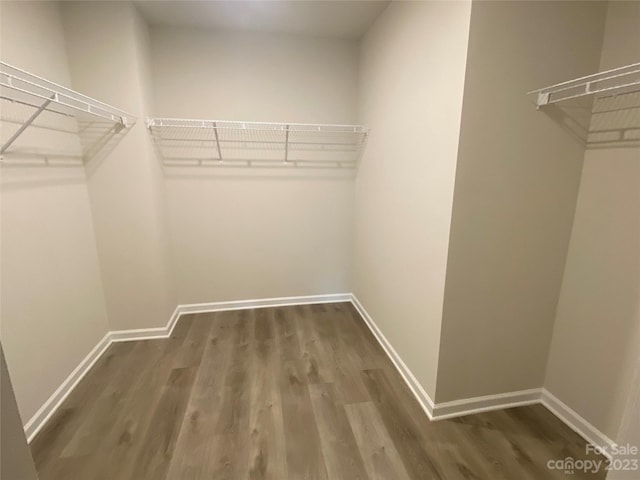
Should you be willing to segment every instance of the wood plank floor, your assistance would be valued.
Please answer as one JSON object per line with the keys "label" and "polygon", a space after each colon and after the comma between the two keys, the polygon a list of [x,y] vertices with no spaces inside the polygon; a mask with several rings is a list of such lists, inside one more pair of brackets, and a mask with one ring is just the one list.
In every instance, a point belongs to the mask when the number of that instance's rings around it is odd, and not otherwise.
{"label": "wood plank floor", "polygon": [[356,311],[347,303],[231,311],[183,316],[169,339],[114,343],[59,409],[31,446],[40,480],[192,480],[217,479],[332,480],[515,479],[604,478],[604,472],[589,477],[577,471],[572,476],[546,467],[548,460],[568,458],[585,459],[585,442],[541,406],[522,407],[430,423]]}

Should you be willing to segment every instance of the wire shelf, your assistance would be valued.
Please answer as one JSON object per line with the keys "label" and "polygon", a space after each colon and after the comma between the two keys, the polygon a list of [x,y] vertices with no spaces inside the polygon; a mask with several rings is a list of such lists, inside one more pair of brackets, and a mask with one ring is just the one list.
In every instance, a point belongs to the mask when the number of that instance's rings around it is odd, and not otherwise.
{"label": "wire shelf", "polygon": [[246,122],[231,121],[164,118],[150,118],[147,124],[157,148],[165,164],[174,165],[247,166],[277,166],[343,168],[355,168],[365,145],[368,133],[367,127],[359,125],[342,125],[286,123]]}
{"label": "wire shelf", "polygon": [[640,63],[635,63],[614,69],[571,80],[529,92],[527,94],[537,94],[536,103],[538,108],[542,106],[581,97],[595,95],[601,98],[605,96],[623,94],[640,91]]}
{"label": "wire shelf", "polygon": [[27,119],[22,121],[20,126],[9,139],[5,141],[0,149],[0,154],[4,153],[9,147],[38,116],[44,112],[51,112],[68,117],[78,118],[84,121],[98,120],[102,122],[108,122],[121,128],[125,128],[135,125],[136,118],[124,111],[28,72],[0,61],[0,99],[25,107],[32,108],[31,114]]}

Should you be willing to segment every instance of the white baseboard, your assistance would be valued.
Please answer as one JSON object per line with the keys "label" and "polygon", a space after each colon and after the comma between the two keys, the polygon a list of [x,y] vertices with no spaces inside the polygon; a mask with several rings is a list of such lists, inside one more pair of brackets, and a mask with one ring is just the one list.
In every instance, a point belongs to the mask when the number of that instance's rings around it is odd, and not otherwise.
{"label": "white baseboard", "polygon": [[171,334],[181,314],[179,305],[174,311],[165,327],[160,327],[141,329],[133,329],[112,331],[109,333],[111,342],[120,342],[140,340],[148,340],[168,338]]}
{"label": "white baseboard", "polygon": [[352,294],[351,299],[352,303],[363,319],[396,368],[407,385],[430,420],[433,419],[434,403],[427,393],[397,352],[393,347],[354,294]]}
{"label": "white baseboard", "polygon": [[354,294],[352,297],[352,302],[404,380],[431,421],[439,420],[499,409],[540,403],[541,389],[536,389],[478,397],[439,403],[434,403],[406,364],[384,335]]}
{"label": "white baseboard", "polygon": [[614,450],[616,443],[606,435],[546,389],[542,389],[541,396],[541,403],[558,418],[570,428],[588,442],[596,446],[603,447],[604,455],[611,459],[610,452]]}
{"label": "white baseboard", "polygon": [[604,447],[606,452],[611,452],[615,442],[545,389],[540,388],[465,399],[446,402],[434,403],[425,391],[407,366],[356,297],[352,295],[351,301],[361,316],[387,354],[425,412],[430,420],[434,421],[474,414],[494,410],[536,404],[542,404],[559,419],[589,443],[596,446]]}
{"label": "white baseboard", "polygon": [[165,327],[111,331],[110,336],[112,342],[117,342],[168,338],[171,334],[181,315],[235,310],[310,304],[321,303],[349,302],[352,294],[344,293],[337,294],[268,298],[192,304],[177,305],[169,321]]}
{"label": "white baseboard", "polygon": [[111,342],[121,342],[139,340],[146,340],[167,338],[167,327],[158,327],[156,328],[122,330],[110,331]]}
{"label": "white baseboard", "polygon": [[247,309],[311,304],[316,303],[326,303],[347,302],[351,301],[351,293],[342,293],[340,294],[334,294],[303,296],[272,298],[253,299],[247,300],[229,301],[208,303],[181,305],[178,308],[180,314],[205,313],[210,312],[236,310]]}
{"label": "white baseboard", "polygon": [[498,394],[437,403],[434,405],[433,420],[441,420],[495,410],[520,406],[530,405],[540,403],[541,389],[532,389]]}
{"label": "white baseboard", "polygon": [[166,335],[167,337],[171,336],[172,333],[181,315],[180,308],[181,307],[177,306],[169,320],[169,321],[166,327]]}
{"label": "white baseboard", "polygon": [[111,343],[110,333],[107,333],[71,373],[24,426],[25,434],[28,442],[31,442],[35,436],[42,428],[86,374],[107,349]]}
{"label": "white baseboard", "polygon": [[179,305],[174,311],[165,327],[111,331],[107,333],[30,419],[24,426],[25,435],[29,444],[43,427],[81,380],[112,343],[119,342],[169,338],[180,316],[186,314],[278,306],[324,303],[347,302],[351,300],[351,294],[342,294],[302,296],[292,297],[258,299],[224,302],[217,302],[202,304]]}
{"label": "white baseboard", "polygon": [[144,329],[109,331],[88,354],[24,426],[25,434],[30,443],[77,385],[113,342],[168,338],[181,315],[231,310],[320,303],[351,302],[359,313],[392,362],[430,420],[440,420],[499,409],[541,403],[569,427],[590,443],[599,446],[606,447],[606,451],[611,451],[615,443],[608,437],[552,394],[545,389],[534,389],[445,402],[435,404],[354,294],[343,293],[338,294],[273,298],[181,305],[176,308],[165,327]]}

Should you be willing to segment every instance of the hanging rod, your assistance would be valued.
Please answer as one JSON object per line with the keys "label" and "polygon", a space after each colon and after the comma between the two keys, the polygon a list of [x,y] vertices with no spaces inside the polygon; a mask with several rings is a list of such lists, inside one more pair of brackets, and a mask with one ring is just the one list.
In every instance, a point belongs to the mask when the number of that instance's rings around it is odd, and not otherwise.
{"label": "hanging rod", "polygon": [[640,63],[636,63],[563,82],[554,85],[529,92],[527,94],[537,94],[536,104],[539,109],[542,106],[576,98],[607,92],[611,94],[624,93],[628,93],[640,90]]}
{"label": "hanging rod", "polygon": [[136,118],[124,111],[85,95],[4,62],[0,62],[0,98],[5,100],[32,107],[36,109],[33,113],[19,128],[0,148],[0,154],[4,153],[23,131],[31,125],[42,112],[46,111],[72,117],[80,117],[97,118],[111,122],[123,128],[127,128],[135,124]]}
{"label": "hanging rod", "polygon": [[188,119],[180,118],[147,118],[147,128],[156,127],[206,128],[254,130],[275,131],[279,130],[284,131],[289,127],[298,131],[319,132],[342,132],[347,131],[352,132],[367,133],[368,129],[362,125],[340,124],[283,123],[273,122],[238,121],[218,120]]}
{"label": "hanging rod", "polygon": [[284,123],[212,120],[169,118],[148,118],[147,127],[164,162],[173,164],[190,161],[195,164],[217,166],[225,165],[256,166],[279,164],[283,166],[333,166],[339,168],[355,166],[363,150],[369,130],[361,125]]}

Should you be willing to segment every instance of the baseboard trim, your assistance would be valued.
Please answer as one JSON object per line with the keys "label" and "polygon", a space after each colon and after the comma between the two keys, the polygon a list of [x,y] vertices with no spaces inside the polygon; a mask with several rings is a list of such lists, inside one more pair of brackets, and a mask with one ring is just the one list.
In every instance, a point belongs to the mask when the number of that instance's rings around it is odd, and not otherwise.
{"label": "baseboard trim", "polygon": [[181,315],[180,310],[180,306],[177,306],[172,314],[166,327],[166,335],[167,337],[171,336],[172,333]]}
{"label": "baseboard trim", "polygon": [[382,332],[375,322],[353,293],[350,300],[374,336],[394,365],[420,405],[429,419],[433,420],[434,403],[422,386]]}
{"label": "baseboard trim", "polygon": [[63,402],[113,342],[160,339],[169,337],[181,315],[221,311],[319,303],[351,302],[354,306],[401,376],[430,420],[441,420],[494,410],[534,404],[542,404],[559,419],[588,442],[596,446],[605,447],[604,451],[611,452],[616,443],[544,388],[519,391],[438,403],[434,403],[422,386],[355,295],[349,293],[273,298],[181,305],[177,306],[165,327],[142,329],[110,331],[95,346],[23,427],[29,444],[46,424]]}
{"label": "baseboard trim", "polygon": [[588,442],[596,446],[603,447],[603,453],[607,458],[612,459],[610,454],[614,449],[616,443],[567,405],[550,392],[543,388],[541,392],[541,403],[558,418],[570,428]]}
{"label": "baseboard trim", "polygon": [[108,332],[87,355],[40,408],[30,419],[24,426],[25,435],[29,444],[36,435],[45,425],[52,416],[77,385],[107,349],[111,343],[110,332]]}
{"label": "baseboard trim", "polygon": [[167,338],[168,332],[166,327],[157,327],[159,328],[138,329],[110,331],[111,340],[113,343],[140,340],[147,340]]}
{"label": "baseboard trim", "polygon": [[109,334],[112,343],[141,340],[150,340],[168,338],[171,334],[181,314],[180,307],[179,305],[174,311],[165,327],[160,327],[141,329],[135,329],[111,331]]}
{"label": "baseboard trim", "polygon": [[433,420],[441,420],[479,413],[484,412],[501,409],[535,404],[540,403],[541,389],[530,389],[526,390],[484,396],[452,401],[435,403],[433,413]]}
{"label": "baseboard trim", "polygon": [[319,295],[259,299],[184,305],[177,306],[165,327],[111,331],[106,334],[29,420],[24,426],[25,435],[29,444],[42,429],[64,401],[112,343],[120,342],[169,338],[181,315],[229,310],[233,310],[319,303],[349,302],[352,294],[346,293],[341,294]]}
{"label": "baseboard trim", "polygon": [[561,421],[583,438],[587,442],[596,446],[603,447],[606,452],[611,452],[616,443],[607,436],[544,388],[538,388],[438,403],[434,403],[397,352],[353,293],[351,301],[404,380],[430,420],[435,421],[448,419],[495,410],[535,404],[542,404]]}
{"label": "baseboard trim", "polygon": [[303,305],[317,303],[328,303],[347,302],[351,301],[351,293],[335,294],[300,296],[254,299],[233,301],[180,305],[178,308],[180,314],[207,313],[212,312],[259,308],[287,306],[294,305]]}

